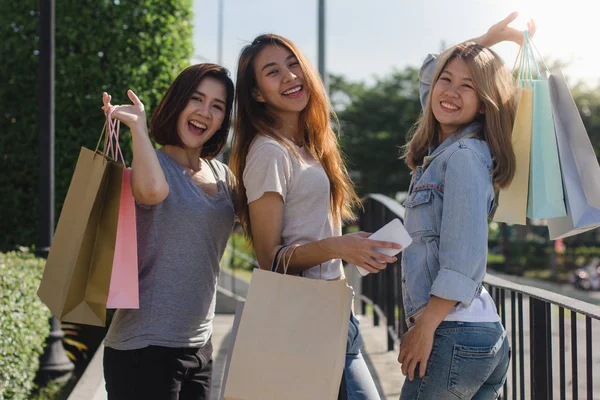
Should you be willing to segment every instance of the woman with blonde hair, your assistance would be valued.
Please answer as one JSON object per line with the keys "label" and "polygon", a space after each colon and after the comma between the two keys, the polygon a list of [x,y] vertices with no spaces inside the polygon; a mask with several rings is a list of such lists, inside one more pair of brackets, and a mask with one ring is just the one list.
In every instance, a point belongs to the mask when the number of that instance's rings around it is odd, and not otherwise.
{"label": "woman with blonde hair", "polygon": [[[495,304],[483,285],[487,262],[488,218],[495,208],[495,190],[509,185],[515,173],[515,157],[511,141],[511,135],[516,109],[517,88],[510,72],[499,56],[487,47],[505,40],[522,43],[523,33],[507,26],[518,16],[514,13],[492,27],[481,37],[453,47],[438,58],[432,55],[427,58],[420,72],[421,94],[423,114],[405,151],[406,161],[413,174],[408,196],[404,203],[406,209],[405,224],[414,241],[404,252],[402,258],[402,293],[409,331],[402,338],[398,360],[402,365],[402,371],[406,376],[400,399],[496,399],[504,383],[509,364],[509,346],[504,327],[500,323]],[[536,26],[530,21],[529,27],[532,35]]]}
{"label": "woman with blonde hair", "polygon": [[[270,269],[287,247],[286,264],[289,257],[289,271],[311,279],[337,280],[344,277],[341,259],[372,272],[378,272],[397,259],[374,251],[374,247],[399,248],[398,244],[367,240],[369,234],[363,232],[341,235],[341,220],[352,218],[352,206],[358,205],[359,201],[342,159],[337,138],[330,121],[333,114],[321,80],[305,57],[291,41],[277,35],[267,34],[258,37],[242,50],[238,65],[234,137],[230,165],[239,182],[239,199],[238,214],[247,235],[254,245],[259,265],[264,269]],[[362,344],[357,319],[351,314],[346,361],[340,393],[350,399],[380,399],[360,351]]]}

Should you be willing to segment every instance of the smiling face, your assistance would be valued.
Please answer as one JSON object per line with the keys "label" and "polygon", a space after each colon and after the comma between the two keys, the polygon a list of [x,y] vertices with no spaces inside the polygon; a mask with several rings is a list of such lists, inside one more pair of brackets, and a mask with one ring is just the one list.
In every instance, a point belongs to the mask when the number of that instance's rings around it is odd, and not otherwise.
{"label": "smiling face", "polygon": [[309,97],[305,84],[303,72],[297,59],[291,51],[284,47],[273,45],[269,45],[264,48],[256,57],[253,63],[257,88],[253,94],[255,99],[259,102],[265,103],[277,113],[299,113],[305,109],[309,101]]}
{"label": "smiling face", "polygon": [[205,77],[200,83],[189,100],[187,105],[178,117],[177,127],[179,136],[181,140],[186,148],[200,148],[220,129],[225,117],[226,103],[226,97],[227,95],[225,85],[217,79],[210,77]]}
{"label": "smiling face", "polygon": [[470,123],[475,119],[477,115],[484,112],[483,104],[480,100],[475,88],[472,76],[465,62],[459,58],[455,58],[447,64],[433,88],[431,96],[432,111],[439,125],[441,135],[440,142],[457,131],[465,125]]}

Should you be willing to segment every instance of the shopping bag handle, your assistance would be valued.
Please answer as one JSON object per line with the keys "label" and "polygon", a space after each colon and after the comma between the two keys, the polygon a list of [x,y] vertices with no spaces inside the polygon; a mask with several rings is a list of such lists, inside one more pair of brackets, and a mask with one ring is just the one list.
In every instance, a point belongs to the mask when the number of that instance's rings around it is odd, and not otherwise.
{"label": "shopping bag handle", "polygon": [[126,163],[123,156],[121,148],[119,144],[119,139],[120,121],[112,118],[112,111],[108,115],[103,127],[102,132],[95,148],[96,155],[103,138],[104,140],[103,151],[99,154],[112,159],[117,162],[119,162],[118,158],[120,158],[121,163],[126,167]]}
{"label": "shopping bag handle", "polygon": [[289,247],[286,245],[284,245],[280,247],[276,252],[271,265],[271,271],[275,273],[279,265],[279,256],[281,252],[284,248]]}
{"label": "shopping bag handle", "polygon": [[527,29],[524,32],[524,44],[525,56],[527,63],[527,69],[529,73],[529,77],[532,82],[533,80],[533,74],[531,65],[532,63],[537,73],[538,80],[541,76],[538,64],[531,48],[531,38]]}
{"label": "shopping bag handle", "polygon": [[[283,274],[286,275],[293,254],[300,245],[296,244],[297,245],[283,245],[277,250],[272,262],[271,269],[272,272],[276,272],[282,259],[283,261],[283,267],[284,269]],[[320,279],[322,279],[322,264],[319,264],[320,272]],[[288,252],[290,252],[286,262],[286,257]],[[302,276],[302,272],[300,275]]]}
{"label": "shopping bag handle", "polygon": [[106,120],[103,126],[101,134],[98,141],[95,149],[95,153],[98,153],[99,146],[102,141],[102,139],[104,139],[104,143],[102,152],[101,153],[102,155],[106,155],[106,153],[108,142],[107,128],[108,124]]}
{"label": "shopping bag handle", "polygon": [[513,71],[516,71],[516,78],[518,82],[518,87],[523,87],[527,86],[531,87],[533,83],[533,78],[531,70],[531,66],[529,62],[528,52],[528,39],[529,35],[526,29],[523,33],[523,44],[521,45],[513,66]]}
{"label": "shopping bag handle", "polygon": [[[530,55],[531,58],[535,64],[537,70],[538,76],[542,77],[541,76],[541,75],[536,58],[535,54],[538,56],[544,69],[549,73],[550,71],[543,58],[532,40],[530,35],[528,33],[528,48]],[[535,49],[535,53],[534,52]]]}
{"label": "shopping bag handle", "polygon": [[118,162],[118,156],[125,167],[126,165],[119,142],[120,121],[112,118],[112,111],[107,115],[108,131],[109,131],[108,138],[108,150],[107,155],[111,155],[114,160]]}
{"label": "shopping bag handle", "polygon": [[[276,272],[282,259],[283,261],[283,274],[287,276],[287,271],[293,254],[300,245],[285,245],[280,248],[276,253],[275,257],[273,261],[274,267],[272,265],[272,272]],[[290,253],[286,261],[285,257]],[[280,251],[282,256],[279,257]]]}

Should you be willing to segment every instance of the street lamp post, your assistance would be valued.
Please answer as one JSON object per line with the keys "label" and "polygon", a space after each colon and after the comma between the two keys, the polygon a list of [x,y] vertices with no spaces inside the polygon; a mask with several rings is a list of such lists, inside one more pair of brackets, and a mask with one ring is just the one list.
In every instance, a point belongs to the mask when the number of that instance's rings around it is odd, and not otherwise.
{"label": "street lamp post", "polygon": [[[55,5],[54,0],[40,0],[39,63],[39,111],[38,118],[40,126],[39,146],[40,154],[40,204],[40,216],[39,239],[35,250],[38,256],[46,258],[49,252],[54,229],[54,103],[55,35]],[[64,334],[57,319],[53,317],[50,319],[51,331],[46,343],[45,352],[40,358],[40,367],[37,377],[37,381],[43,384],[49,380],[68,379],[75,367],[68,358],[62,344],[62,338]]]}
{"label": "street lamp post", "polygon": [[223,65],[223,29],[224,9],[223,11],[224,4],[224,0],[218,0],[218,25],[217,58],[217,62],[219,65]]}
{"label": "street lamp post", "polygon": [[326,70],[325,49],[325,17],[326,13],[325,4],[325,0],[318,0],[318,69],[324,84],[325,88],[327,92],[329,91],[328,84],[327,74]]}

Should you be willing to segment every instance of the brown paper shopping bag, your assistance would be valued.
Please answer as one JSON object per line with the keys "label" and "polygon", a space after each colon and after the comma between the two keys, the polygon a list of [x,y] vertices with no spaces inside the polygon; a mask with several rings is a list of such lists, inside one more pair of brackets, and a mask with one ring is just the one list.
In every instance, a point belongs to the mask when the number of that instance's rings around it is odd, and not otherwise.
{"label": "brown paper shopping bag", "polygon": [[59,219],[38,292],[39,296],[57,318],[62,321],[101,326],[105,325],[106,307],[113,261],[123,173],[123,165],[115,162],[106,156],[106,140],[104,151],[93,151],[82,147]]}
{"label": "brown paper shopping bag", "polygon": [[344,366],[351,304],[353,295],[345,280],[331,281],[309,279],[256,269],[253,274],[236,337],[225,383],[224,396],[225,400],[304,400],[309,399],[332,400],[337,399]]}

